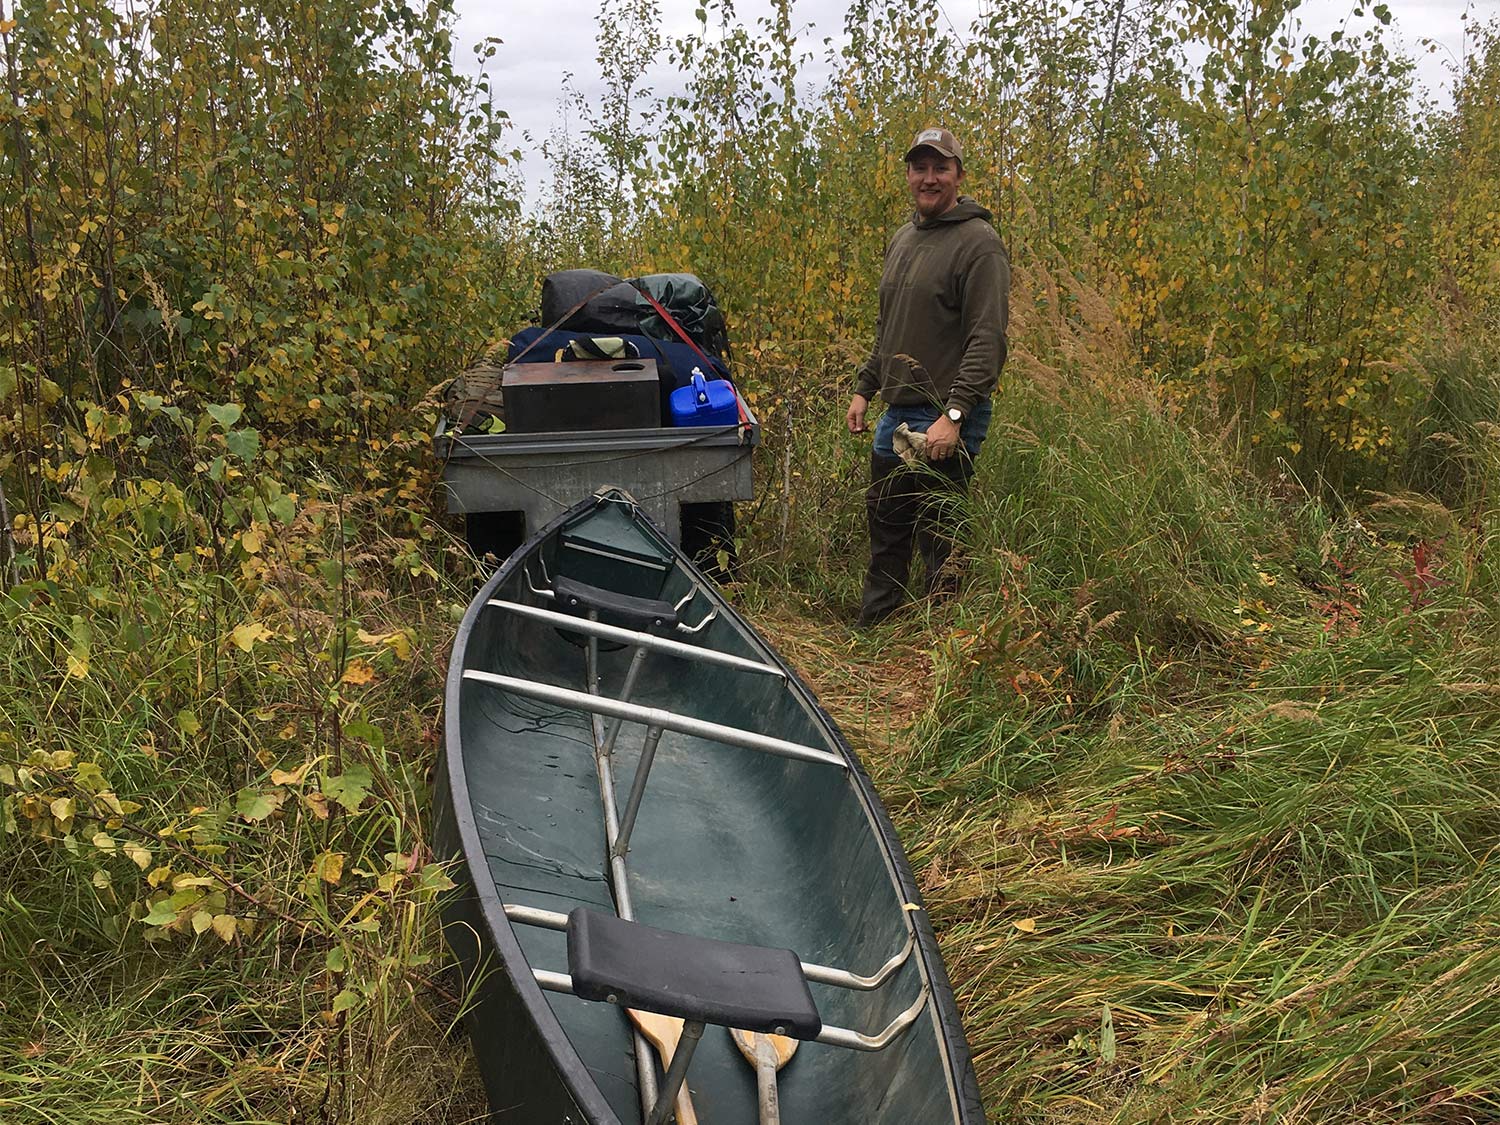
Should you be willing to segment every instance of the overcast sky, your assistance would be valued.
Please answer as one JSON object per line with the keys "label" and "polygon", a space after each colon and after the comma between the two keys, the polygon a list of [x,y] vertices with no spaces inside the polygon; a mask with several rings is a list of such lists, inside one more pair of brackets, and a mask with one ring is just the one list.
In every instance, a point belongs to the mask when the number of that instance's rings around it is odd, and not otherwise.
{"label": "overcast sky", "polygon": [[[523,169],[529,196],[535,199],[541,175],[535,148],[558,123],[563,76],[571,72],[575,86],[587,95],[597,94],[600,86],[595,59],[595,31],[599,0],[526,0],[522,3],[479,0],[455,0],[459,18],[455,38],[455,57],[460,64],[475,70],[471,46],[491,35],[503,40],[489,66],[496,107],[507,111],[517,127],[511,141],[525,153]],[[1476,3],[1471,0],[1387,0],[1393,16],[1393,40],[1418,59],[1418,81],[1446,105],[1451,100],[1450,70],[1463,49],[1464,11],[1470,21],[1487,21],[1500,15],[1500,0]],[[800,47],[820,62],[824,54],[824,37],[840,38],[846,4],[841,0],[794,0],[793,15]],[[1351,18],[1355,0],[1306,0],[1297,13],[1307,33],[1324,37]],[[660,0],[665,37],[672,38],[697,30],[696,0]],[[958,33],[966,34],[982,0],[943,0],[942,10]],[[675,89],[672,68],[660,64],[645,71],[644,83],[660,96]],[[748,27],[771,9],[765,0],[739,0],[736,16]],[[1440,46],[1431,53],[1420,44],[1421,39],[1434,39]],[[520,135],[523,131],[532,137],[530,144]]]}

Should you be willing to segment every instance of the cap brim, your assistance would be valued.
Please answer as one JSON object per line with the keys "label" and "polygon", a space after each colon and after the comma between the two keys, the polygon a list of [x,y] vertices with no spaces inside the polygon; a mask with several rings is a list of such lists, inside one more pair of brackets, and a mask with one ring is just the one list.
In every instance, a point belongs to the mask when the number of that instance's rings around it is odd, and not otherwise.
{"label": "cap brim", "polygon": [[950,159],[960,159],[958,154],[939,145],[928,142],[910,148],[905,155],[904,162],[910,163],[915,155],[925,149],[938,153],[942,157]]}

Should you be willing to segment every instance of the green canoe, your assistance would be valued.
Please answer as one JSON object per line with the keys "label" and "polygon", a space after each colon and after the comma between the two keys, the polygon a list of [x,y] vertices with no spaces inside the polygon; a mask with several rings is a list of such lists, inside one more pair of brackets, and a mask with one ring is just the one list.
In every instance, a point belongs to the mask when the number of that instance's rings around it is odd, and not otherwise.
{"label": "green canoe", "polygon": [[[467,1022],[497,1122],[603,1124],[670,1120],[680,1074],[702,1125],[752,1125],[777,1118],[761,1103],[774,1100],[785,1125],[982,1125],[986,1118],[947,976],[906,859],[874,789],[839,731],[800,679],[622,492],[606,492],[579,505],[529,540],[479,592],[459,628],[446,689],[446,746],[435,794],[438,847],[456,862],[458,887],[444,908],[445,933],[473,991]],[[726,1028],[784,1034],[798,1048],[767,1094]],[[683,1029],[674,1068],[635,1029],[628,1008]]]}

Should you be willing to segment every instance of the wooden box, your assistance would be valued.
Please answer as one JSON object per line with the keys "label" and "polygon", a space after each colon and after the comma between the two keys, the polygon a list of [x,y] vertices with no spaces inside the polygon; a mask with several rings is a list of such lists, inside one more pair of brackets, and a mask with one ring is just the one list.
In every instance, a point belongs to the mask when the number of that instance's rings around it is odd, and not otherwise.
{"label": "wooden box", "polygon": [[656,360],[648,358],[512,364],[504,369],[502,383],[506,431],[514,433],[544,433],[564,431],[655,428],[662,425],[659,382]]}

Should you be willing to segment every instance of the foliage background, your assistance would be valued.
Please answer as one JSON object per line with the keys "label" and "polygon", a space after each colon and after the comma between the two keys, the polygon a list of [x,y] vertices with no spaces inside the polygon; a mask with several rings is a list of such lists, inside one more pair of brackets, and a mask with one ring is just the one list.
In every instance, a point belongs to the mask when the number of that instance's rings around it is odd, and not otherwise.
{"label": "foliage background", "polygon": [[[761,499],[742,514],[748,579],[736,596],[806,669],[867,752],[907,838],[954,966],[989,1103],[1000,1121],[1482,1121],[1500,1113],[1495,937],[1497,505],[1500,440],[1500,32],[1477,27],[1448,111],[1421,106],[1377,4],[1322,42],[1300,32],[1293,4],[999,0],[963,41],[908,5],[854,0],[827,85],[807,95],[789,2],[750,27],[711,4],[696,34],[666,42],[651,0],[605,0],[597,50],[606,96],[574,107],[582,128],[551,143],[549,197],[528,213],[510,192],[503,90],[454,68],[449,6],[351,0],[285,5],[72,2],[0,9],[0,228],[1,847],[0,1109],[15,1121],[452,1121],[479,1112],[430,904],[447,883],[423,823],[450,623],[477,574],[446,522],[428,450],[436,386],[528,319],[542,274],[559,266],[696,271],[718,292],[734,331],[737,378],[762,418]],[[1011,357],[965,535],[971,570],[965,598],[863,639],[838,623],[857,597],[864,448],[839,430],[850,372],[869,343],[883,240],[905,212],[900,155],[914,129],[939,119],[967,139],[967,190],[993,210],[1015,266]],[[681,71],[683,94],[656,100],[630,72],[639,52],[664,53]]]}

